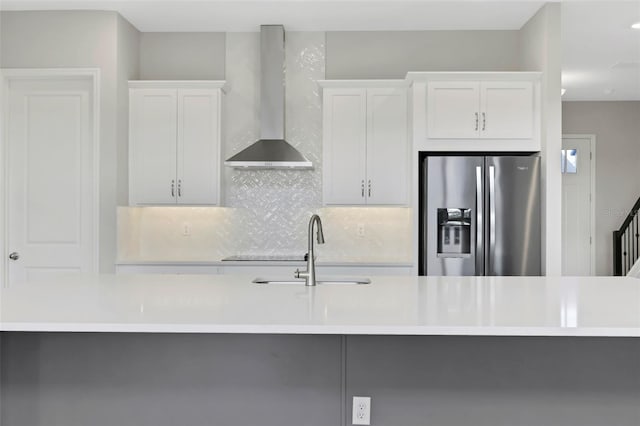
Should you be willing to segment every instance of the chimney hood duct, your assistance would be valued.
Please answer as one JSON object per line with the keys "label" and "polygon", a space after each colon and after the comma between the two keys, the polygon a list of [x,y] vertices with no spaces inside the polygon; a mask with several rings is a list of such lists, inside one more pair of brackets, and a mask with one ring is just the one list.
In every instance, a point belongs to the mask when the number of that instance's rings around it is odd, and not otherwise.
{"label": "chimney hood duct", "polygon": [[225,161],[226,166],[243,169],[312,169],[312,163],[284,139],[285,121],[285,66],[284,29],[282,25],[262,25],[260,33],[261,40],[260,59],[261,66],[260,111],[261,117],[260,128],[260,139]]}

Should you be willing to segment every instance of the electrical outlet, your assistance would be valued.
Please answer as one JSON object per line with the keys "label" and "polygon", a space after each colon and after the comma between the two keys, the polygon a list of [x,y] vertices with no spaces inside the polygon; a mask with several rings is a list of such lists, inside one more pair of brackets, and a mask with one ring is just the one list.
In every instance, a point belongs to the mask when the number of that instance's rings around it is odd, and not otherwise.
{"label": "electrical outlet", "polygon": [[371,401],[371,397],[363,397],[353,396],[352,422],[353,425],[370,425],[370,417]]}
{"label": "electrical outlet", "polygon": [[187,237],[191,236],[191,227],[190,223],[184,223],[183,226],[183,234],[181,234],[185,237]]}
{"label": "electrical outlet", "polygon": [[358,223],[357,228],[357,233],[358,237],[363,238],[365,237],[365,227],[364,223]]}

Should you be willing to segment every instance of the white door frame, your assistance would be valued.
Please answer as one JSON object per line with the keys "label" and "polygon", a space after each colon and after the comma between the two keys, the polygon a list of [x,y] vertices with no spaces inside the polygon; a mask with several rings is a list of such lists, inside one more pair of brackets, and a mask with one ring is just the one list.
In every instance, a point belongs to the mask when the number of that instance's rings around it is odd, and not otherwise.
{"label": "white door frame", "polygon": [[0,287],[8,286],[8,259],[7,255],[8,243],[8,207],[7,202],[8,190],[7,186],[8,178],[8,164],[7,147],[8,141],[9,85],[11,81],[46,80],[85,78],[91,80],[93,101],[92,106],[93,125],[92,134],[92,143],[93,157],[92,161],[94,194],[92,206],[93,228],[92,241],[93,245],[92,264],[91,272],[97,271],[99,262],[99,240],[100,164],[100,68],[0,68],[0,95],[3,100],[0,106],[1,131],[0,136],[0,162],[4,172],[0,174],[0,254],[2,258],[0,262]]}
{"label": "white door frame", "polygon": [[591,196],[590,209],[590,231],[591,235],[590,254],[591,259],[590,266],[590,275],[594,276],[596,273],[596,246],[597,242],[596,233],[596,176],[596,136],[593,134],[562,134],[562,140],[569,139],[588,139],[590,142],[591,157],[590,162],[591,171],[590,176],[590,192]]}

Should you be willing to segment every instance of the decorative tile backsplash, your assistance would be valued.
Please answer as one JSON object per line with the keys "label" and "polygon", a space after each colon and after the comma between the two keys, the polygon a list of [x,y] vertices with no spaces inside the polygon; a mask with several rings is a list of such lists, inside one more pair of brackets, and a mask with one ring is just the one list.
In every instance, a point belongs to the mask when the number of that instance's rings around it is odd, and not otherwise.
{"label": "decorative tile backsplash", "polygon": [[219,260],[228,253],[233,253],[237,244],[241,242],[237,229],[236,213],[234,209],[215,207],[119,207],[117,212],[118,230],[118,261],[204,261]]}
{"label": "decorative tile backsplash", "polygon": [[[224,208],[208,207],[170,207],[118,208],[118,261],[211,261],[235,254],[300,254],[306,252],[308,219],[316,211],[322,217],[327,243],[318,250],[319,258],[326,261],[384,261],[410,262],[412,258],[411,208],[322,208],[322,123],[321,94],[316,81],[325,77],[325,34],[321,32],[287,32],[286,37],[286,124],[285,139],[313,162],[314,170],[237,170],[224,167],[223,181]],[[226,78],[229,89],[224,102],[223,158],[227,158],[259,139],[260,33],[228,33],[226,39]],[[357,232],[359,227],[365,231],[363,236]]]}
{"label": "decorative tile backsplash", "polygon": [[378,207],[333,207],[321,208],[316,212],[322,217],[325,244],[317,246],[318,258],[323,261],[383,262],[403,262],[410,263],[412,259],[412,209],[408,208]]}
{"label": "decorative tile backsplash", "polygon": [[[199,207],[119,207],[118,212],[118,262],[151,261],[216,261],[233,254],[290,254],[301,255],[307,251],[307,231],[308,217],[301,218],[300,235],[296,235],[294,244],[273,233],[273,245],[268,241],[253,246],[256,237],[249,235],[247,209],[239,208]],[[326,244],[317,246],[318,260],[323,261],[348,262],[390,262],[409,263],[412,259],[411,251],[412,245],[411,208],[362,207],[332,207],[313,210],[321,216]]]}

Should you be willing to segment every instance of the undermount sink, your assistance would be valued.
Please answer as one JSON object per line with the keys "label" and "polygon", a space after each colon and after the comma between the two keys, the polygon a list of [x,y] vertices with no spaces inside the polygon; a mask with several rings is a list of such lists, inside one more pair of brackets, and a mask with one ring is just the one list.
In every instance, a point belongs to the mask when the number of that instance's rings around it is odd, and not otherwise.
{"label": "undermount sink", "polygon": [[[371,280],[367,278],[333,278],[331,279],[325,279],[317,280],[317,285],[329,285],[334,284],[341,285],[345,284],[358,285],[363,285],[370,284]],[[280,284],[305,285],[305,280],[303,279],[295,280],[297,279],[273,279],[255,278],[252,282],[256,284]]]}

